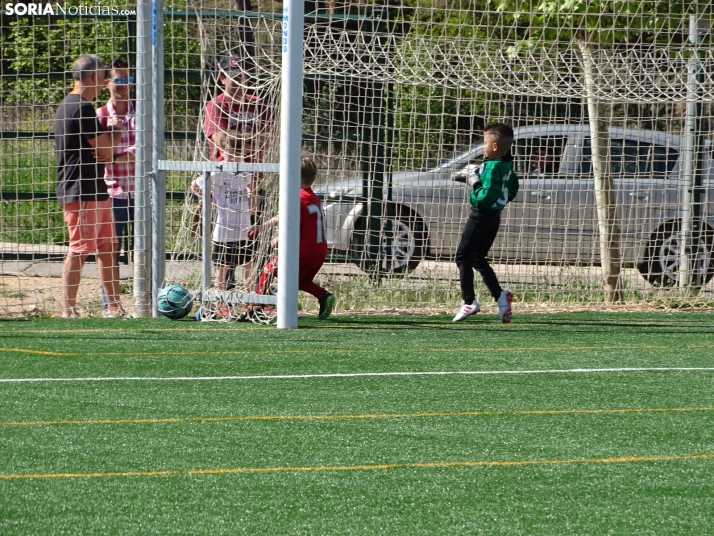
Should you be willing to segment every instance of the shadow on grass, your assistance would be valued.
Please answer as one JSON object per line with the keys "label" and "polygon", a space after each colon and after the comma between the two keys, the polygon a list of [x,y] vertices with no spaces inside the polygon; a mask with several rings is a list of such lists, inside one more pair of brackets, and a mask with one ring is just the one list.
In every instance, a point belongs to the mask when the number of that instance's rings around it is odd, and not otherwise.
{"label": "shadow on grass", "polygon": [[701,318],[705,313],[680,314],[673,316],[667,313],[599,313],[583,312],[581,313],[537,314],[517,315],[511,324],[503,325],[495,314],[477,315],[462,323],[453,323],[451,315],[444,314],[424,316],[411,316],[403,315],[395,316],[385,315],[365,316],[359,315],[335,316],[326,321],[320,321],[315,318],[300,318],[300,328],[347,327],[357,327],[367,329],[378,326],[383,328],[408,329],[420,328],[457,330],[487,327],[491,330],[500,326],[505,330],[517,331],[522,329],[567,328],[569,332],[580,331],[591,333],[598,328],[613,328],[619,330],[639,330],[646,329],[655,333],[695,334],[714,333],[714,316],[706,315],[712,318]]}

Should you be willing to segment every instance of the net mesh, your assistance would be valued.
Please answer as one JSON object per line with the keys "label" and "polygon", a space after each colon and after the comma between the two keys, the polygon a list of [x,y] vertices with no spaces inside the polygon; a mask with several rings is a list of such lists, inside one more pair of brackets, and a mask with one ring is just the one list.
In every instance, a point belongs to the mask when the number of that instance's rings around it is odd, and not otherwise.
{"label": "net mesh", "polygon": [[[596,110],[606,151],[605,168],[614,209],[616,256],[623,303],[607,307],[645,308],[711,307],[713,300],[714,158],[711,151],[714,54],[710,45],[711,5],[703,2],[618,2],[594,3],[501,1],[494,3],[454,0],[445,2],[306,2],[303,98],[303,151],[317,161],[320,176],[314,190],[322,197],[330,253],[316,280],[337,295],[337,311],[440,311],[453,309],[462,301],[454,256],[469,209],[465,175],[482,161],[481,138],[485,124],[501,120],[517,128],[513,156],[522,187],[517,199],[504,210],[500,231],[489,256],[502,286],[511,290],[521,311],[603,307],[607,294],[593,157],[591,117]],[[105,59],[135,54],[133,17],[32,17],[2,15],[2,205],[2,314],[56,314],[61,300],[56,268],[66,251],[68,238],[60,207],[53,198],[56,163],[50,133],[55,109],[72,85],[67,68],[79,53],[97,52]],[[207,102],[223,92],[219,60],[229,54],[244,60],[243,90],[262,99],[273,119],[260,141],[263,162],[278,162],[282,2],[192,3],[167,2],[165,19],[166,149],[169,160],[208,160],[212,158],[204,127]],[[195,173],[167,172],[167,282],[201,289],[200,201],[190,189]],[[693,238],[693,285],[681,289],[679,279],[687,185],[685,130],[688,104],[695,107],[696,144],[694,213],[701,230]],[[258,236],[253,266],[236,268],[232,290],[205,299],[209,318],[224,304],[234,304],[226,318],[237,319],[247,308],[240,296],[257,291],[261,272],[276,253],[269,245],[277,230],[265,230]],[[97,280],[87,274],[80,287],[80,306],[91,315],[102,310]],[[261,219],[277,215],[277,176],[263,174]],[[485,311],[496,307],[477,275],[477,297]],[[120,272],[122,290],[131,291],[131,254]],[[316,312],[318,304],[311,296],[301,295],[300,310]],[[698,39],[692,43],[692,16]]]}

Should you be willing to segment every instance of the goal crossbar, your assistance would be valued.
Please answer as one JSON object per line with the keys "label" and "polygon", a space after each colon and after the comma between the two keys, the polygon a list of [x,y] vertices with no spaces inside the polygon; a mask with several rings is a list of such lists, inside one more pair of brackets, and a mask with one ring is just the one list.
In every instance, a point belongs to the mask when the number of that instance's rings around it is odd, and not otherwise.
{"label": "goal crossbar", "polygon": [[280,165],[271,163],[255,163],[233,162],[186,161],[158,160],[158,169],[164,171],[205,172],[230,172],[228,173],[251,172],[278,173],[280,170]]}

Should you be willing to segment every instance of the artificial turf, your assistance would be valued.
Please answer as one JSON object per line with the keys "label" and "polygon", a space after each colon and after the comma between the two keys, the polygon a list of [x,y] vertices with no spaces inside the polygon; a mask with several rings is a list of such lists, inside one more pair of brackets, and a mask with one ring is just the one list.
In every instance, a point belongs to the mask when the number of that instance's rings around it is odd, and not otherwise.
{"label": "artificial turf", "polygon": [[[268,534],[320,533],[649,534],[714,533],[714,313],[519,315],[507,326],[494,317],[478,316],[456,326],[448,316],[335,317],[326,323],[301,317],[301,329],[281,331],[251,326],[153,320],[44,320],[0,323],[0,379],[86,378],[80,381],[0,382],[0,533],[107,533]],[[526,374],[449,374],[456,372],[532,371]]]}

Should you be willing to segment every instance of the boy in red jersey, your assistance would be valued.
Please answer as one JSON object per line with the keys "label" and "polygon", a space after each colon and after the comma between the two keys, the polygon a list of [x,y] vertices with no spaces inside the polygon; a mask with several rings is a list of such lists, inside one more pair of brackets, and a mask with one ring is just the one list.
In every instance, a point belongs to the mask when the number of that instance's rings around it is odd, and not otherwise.
{"label": "boy in red jersey", "polygon": [[[317,167],[311,158],[304,156],[301,160],[300,225],[299,272],[299,290],[310,293],[318,299],[320,307],[319,312],[319,319],[323,320],[329,317],[335,304],[335,297],[330,292],[316,284],[313,279],[324,263],[327,253],[326,228],[325,219],[320,200],[311,188],[317,177]],[[273,279],[277,274],[277,256],[269,262],[264,269],[260,279],[259,288],[259,293],[268,293]],[[270,228],[278,225],[278,217],[276,216],[261,225],[254,226],[249,233],[249,238],[255,237],[263,228]],[[272,247],[277,247],[277,237],[271,241]]]}

